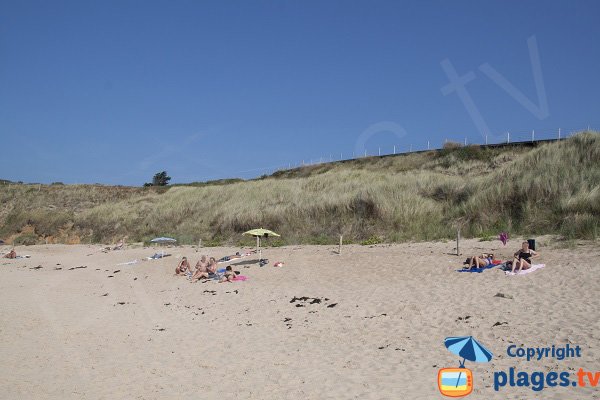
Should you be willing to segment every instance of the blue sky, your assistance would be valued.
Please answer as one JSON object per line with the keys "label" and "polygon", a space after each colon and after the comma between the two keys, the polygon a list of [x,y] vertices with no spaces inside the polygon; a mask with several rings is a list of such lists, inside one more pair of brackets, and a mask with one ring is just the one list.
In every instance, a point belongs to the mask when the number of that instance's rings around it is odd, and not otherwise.
{"label": "blue sky", "polygon": [[[254,177],[278,167],[330,158],[345,158],[366,148],[369,154],[414,148],[439,147],[445,139],[483,143],[482,125],[497,139],[510,130],[516,139],[535,129],[538,136],[587,127],[600,129],[600,75],[597,71],[600,64],[600,2],[590,1],[76,1],[0,1],[0,136],[3,149],[0,159],[0,178],[33,182],[95,183],[137,185],[150,180],[155,172],[167,170],[175,183],[232,177]],[[442,92],[451,81],[443,67],[444,60],[464,79],[471,106],[456,91]],[[503,87],[485,64],[511,84]],[[537,73],[531,65],[536,52],[539,66]]]}

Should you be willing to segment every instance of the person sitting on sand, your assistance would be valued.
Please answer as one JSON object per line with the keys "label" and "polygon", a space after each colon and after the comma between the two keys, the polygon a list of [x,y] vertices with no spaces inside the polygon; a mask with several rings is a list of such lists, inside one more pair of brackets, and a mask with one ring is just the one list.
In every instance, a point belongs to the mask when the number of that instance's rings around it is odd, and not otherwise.
{"label": "person sitting on sand", "polygon": [[191,277],[190,279],[194,282],[202,278],[208,278],[208,269],[209,263],[206,255],[203,255],[199,261],[197,263],[195,267],[196,269],[194,273]]}
{"label": "person sitting on sand", "polygon": [[225,270],[225,272],[223,276],[219,281],[219,283],[228,282],[233,282],[236,275],[232,269],[232,267],[231,266],[227,266]]}
{"label": "person sitting on sand", "polygon": [[529,244],[527,241],[523,241],[521,249],[514,253],[514,259],[512,263],[512,268],[511,272],[514,273],[518,264],[518,269],[517,273],[519,273],[522,269],[525,270],[529,269],[532,265],[531,259],[539,256],[539,253],[529,248]]}
{"label": "person sitting on sand", "polygon": [[484,253],[480,256],[475,256],[468,258],[466,263],[470,264],[469,265],[466,269],[477,268],[483,268],[488,266],[492,263],[494,256],[495,255],[491,254]]}
{"label": "person sitting on sand", "polygon": [[206,255],[202,255],[200,260],[199,260],[195,266],[196,270],[196,271],[200,269],[200,270],[207,271],[207,266],[208,268],[209,263],[208,259]]}
{"label": "person sitting on sand", "polygon": [[200,279],[211,279],[217,276],[217,271],[218,265],[216,260],[214,257],[210,257],[208,264],[205,270],[198,269],[194,275],[191,278],[192,284]]}
{"label": "person sitting on sand", "polygon": [[15,250],[13,248],[10,252],[4,255],[4,258],[13,259],[15,259],[17,256],[17,254]]}
{"label": "person sitting on sand", "polygon": [[210,257],[209,262],[209,264],[207,268],[209,275],[216,275],[218,267],[218,264],[215,258],[214,257]]}
{"label": "person sitting on sand", "polygon": [[192,272],[190,270],[190,265],[186,257],[183,257],[176,269],[176,275],[187,275]]}
{"label": "person sitting on sand", "polygon": [[121,239],[115,246],[112,250],[122,250],[124,245],[124,239]]}

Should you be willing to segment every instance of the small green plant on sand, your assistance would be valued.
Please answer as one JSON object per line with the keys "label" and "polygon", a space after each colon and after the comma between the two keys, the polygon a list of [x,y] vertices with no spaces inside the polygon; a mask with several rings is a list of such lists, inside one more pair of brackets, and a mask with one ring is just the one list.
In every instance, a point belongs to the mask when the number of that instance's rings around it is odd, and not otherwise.
{"label": "small green plant on sand", "polygon": [[369,245],[373,245],[383,243],[383,239],[377,236],[371,236],[371,237],[361,242],[361,245],[367,246]]}

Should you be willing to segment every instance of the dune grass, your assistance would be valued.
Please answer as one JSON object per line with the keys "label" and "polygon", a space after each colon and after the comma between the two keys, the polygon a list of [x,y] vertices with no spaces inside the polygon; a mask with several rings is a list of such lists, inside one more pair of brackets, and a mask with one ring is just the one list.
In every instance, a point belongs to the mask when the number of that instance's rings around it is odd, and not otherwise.
{"label": "dune grass", "polygon": [[372,157],[336,163],[318,165],[277,172],[270,177],[249,181],[229,180],[213,184],[183,185],[160,190],[122,187],[10,185],[0,186],[0,198],[4,207],[0,211],[0,236],[15,235],[26,226],[32,226],[40,238],[49,237],[54,241],[61,241],[66,234],[75,234],[85,242],[109,242],[125,236],[130,241],[147,240],[156,235],[172,235],[184,243],[195,243],[202,238],[204,245],[251,244],[253,239],[240,236],[243,231],[257,227],[267,227],[283,235],[272,244],[301,243],[335,243],[341,233],[347,242],[366,243],[418,240],[435,240],[453,237],[459,225],[464,236],[491,237],[503,230],[516,234],[555,234],[570,238],[596,239],[600,231],[600,135],[590,131],[560,142],[542,144],[536,147],[515,147],[495,148],[463,147],[391,157]]}

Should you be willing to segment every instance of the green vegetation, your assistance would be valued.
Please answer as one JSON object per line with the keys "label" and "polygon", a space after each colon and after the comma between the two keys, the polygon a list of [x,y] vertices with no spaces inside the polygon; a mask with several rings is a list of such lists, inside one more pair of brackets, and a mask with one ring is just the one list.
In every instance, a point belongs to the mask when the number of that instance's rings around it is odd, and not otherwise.
{"label": "green vegetation", "polygon": [[563,141],[532,146],[512,146],[492,148],[449,146],[442,150],[383,157],[372,157],[279,171],[270,176],[250,181],[228,180],[162,187],[135,188],[86,185],[29,185],[7,184],[0,186],[0,238],[14,236],[27,226],[34,228],[37,235],[59,241],[67,235],[77,236],[84,242],[110,242],[127,235],[129,241],[145,241],[157,235],[172,235],[184,243],[195,244],[201,237],[204,245],[252,243],[241,237],[241,232],[263,225],[283,235],[273,245],[296,243],[335,244],[343,233],[345,242],[372,244],[381,242],[454,238],[457,225],[465,237],[489,238],[501,231],[509,231],[511,235],[557,234],[569,239],[594,239],[600,235],[600,134],[588,131]]}
{"label": "green vegetation", "polygon": [[376,236],[373,236],[365,240],[360,243],[362,245],[366,245],[366,246],[378,244],[383,243],[383,241],[380,237]]}
{"label": "green vegetation", "polygon": [[18,236],[14,239],[13,243],[16,245],[34,245],[39,243],[39,238],[35,233],[31,232],[27,233],[25,233]]}
{"label": "green vegetation", "polygon": [[156,173],[153,177],[153,179],[151,183],[146,183],[145,182],[144,187],[157,186],[166,186],[170,183],[168,182],[172,179],[168,175],[166,171],[161,171],[163,172]]}

